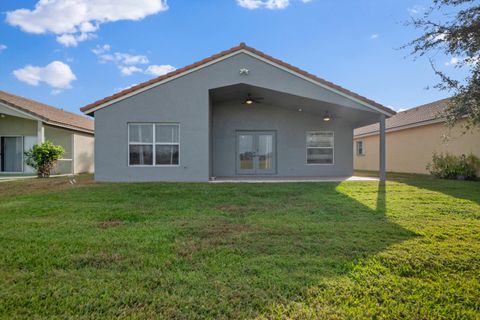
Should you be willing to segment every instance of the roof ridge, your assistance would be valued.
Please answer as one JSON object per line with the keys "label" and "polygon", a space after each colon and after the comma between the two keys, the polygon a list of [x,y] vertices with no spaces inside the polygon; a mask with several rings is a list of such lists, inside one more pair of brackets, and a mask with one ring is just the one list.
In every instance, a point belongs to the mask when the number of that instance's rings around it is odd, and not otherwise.
{"label": "roof ridge", "polygon": [[396,113],[394,110],[390,109],[375,101],[358,94],[331,82],[310,73],[256,49],[247,45],[245,42],[241,42],[240,44],[229,49],[220,52],[166,74],[146,81],[108,96],[91,103],[79,109],[85,113],[90,110],[103,104],[134,92],[141,89],[162,81],[183,73],[237,51],[244,50],[248,51],[269,61],[282,66],[292,71],[324,85],[331,89],[339,91],[374,107],[392,114]]}
{"label": "roof ridge", "polygon": [[[85,119],[92,120],[87,117],[83,115],[72,112],[59,107],[54,106],[46,104],[42,102],[34,100],[31,99],[26,97],[14,94],[1,90],[0,89],[0,93],[22,99],[27,101],[33,103],[41,105],[45,107],[54,109],[57,111],[59,111],[70,114],[77,117],[82,117],[80,118]],[[0,100],[4,100],[2,99],[0,98]]]}
{"label": "roof ridge", "polygon": [[89,118],[83,115],[78,114],[34,100],[25,97],[1,90],[0,91],[0,101],[8,105],[9,106],[36,117],[42,119],[42,121],[50,122],[69,127],[74,127],[82,130],[93,131],[93,121]]}
{"label": "roof ridge", "polygon": [[[399,112],[391,118],[386,119],[386,129],[389,130],[405,127],[406,126],[427,124],[433,121],[439,121],[444,118],[437,116],[441,111],[450,98],[445,98],[405,110],[406,111]],[[354,135],[355,137],[363,135],[379,133],[379,124],[375,123],[369,125],[354,129]]]}

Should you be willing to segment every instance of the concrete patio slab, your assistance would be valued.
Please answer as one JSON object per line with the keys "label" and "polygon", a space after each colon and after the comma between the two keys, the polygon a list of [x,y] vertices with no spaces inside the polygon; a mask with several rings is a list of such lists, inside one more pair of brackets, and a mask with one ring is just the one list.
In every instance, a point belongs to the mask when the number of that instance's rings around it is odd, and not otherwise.
{"label": "concrete patio slab", "polygon": [[309,182],[332,182],[355,181],[379,181],[379,178],[363,177],[356,176],[342,177],[287,177],[257,176],[253,177],[216,177],[208,182],[213,183],[286,183]]}

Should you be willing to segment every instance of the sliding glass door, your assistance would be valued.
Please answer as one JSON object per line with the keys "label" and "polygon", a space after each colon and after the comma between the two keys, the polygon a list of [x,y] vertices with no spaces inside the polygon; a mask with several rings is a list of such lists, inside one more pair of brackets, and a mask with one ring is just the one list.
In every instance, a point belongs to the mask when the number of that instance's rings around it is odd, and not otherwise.
{"label": "sliding glass door", "polygon": [[14,173],[19,172],[23,172],[23,137],[0,137],[0,155],[1,153],[0,162],[0,171],[5,172],[10,172]]}

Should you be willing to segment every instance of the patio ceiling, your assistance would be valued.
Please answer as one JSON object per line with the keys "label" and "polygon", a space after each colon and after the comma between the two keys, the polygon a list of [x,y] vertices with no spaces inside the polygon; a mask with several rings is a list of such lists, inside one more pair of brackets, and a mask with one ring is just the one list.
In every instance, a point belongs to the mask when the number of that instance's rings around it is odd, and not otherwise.
{"label": "patio ceiling", "polygon": [[260,104],[255,104],[244,107],[253,108],[261,108],[262,105],[268,105],[295,110],[298,112],[306,112],[321,116],[326,114],[333,115],[333,121],[346,121],[357,127],[379,122],[379,116],[377,113],[355,109],[348,107],[302,97],[259,87],[243,84],[238,84],[214,89],[210,91],[210,95],[212,104],[217,105],[228,102],[237,101],[241,104],[249,93],[254,97],[260,97],[264,98]]}

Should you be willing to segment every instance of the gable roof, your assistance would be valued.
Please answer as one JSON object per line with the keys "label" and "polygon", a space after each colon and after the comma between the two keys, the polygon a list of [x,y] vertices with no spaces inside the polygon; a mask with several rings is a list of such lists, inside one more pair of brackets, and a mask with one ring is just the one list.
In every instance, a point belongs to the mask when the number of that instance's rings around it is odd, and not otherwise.
{"label": "gable roof", "polygon": [[94,122],[89,118],[69,112],[32,100],[9,93],[0,90],[0,102],[9,107],[43,121],[48,124],[86,132],[93,133],[94,129]]}
{"label": "gable roof", "polygon": [[252,47],[247,46],[245,43],[240,43],[240,45],[214,55],[210,57],[150,80],[134,86],[92,103],[79,109],[86,114],[90,114],[99,109],[107,106],[121,99],[148,89],[152,87],[173,79],[185,73],[193,71],[227,57],[240,52],[244,52],[258,57],[265,60],[270,63],[285,68],[290,72],[306,78],[314,82],[323,87],[340,94],[348,97],[366,106],[380,111],[390,116],[394,115],[396,112],[376,102],[333,83],[325,80],[280,60],[266,54]]}
{"label": "gable roof", "polygon": [[[444,109],[448,103],[449,99],[444,99],[423,105],[401,112],[399,112],[393,117],[386,119],[386,131],[398,130],[414,126],[419,126],[444,121],[444,119],[439,115]],[[379,123],[366,126],[354,130],[354,136],[357,137],[362,136],[375,135],[379,133]]]}

